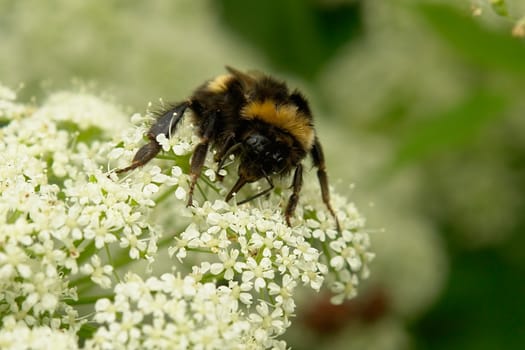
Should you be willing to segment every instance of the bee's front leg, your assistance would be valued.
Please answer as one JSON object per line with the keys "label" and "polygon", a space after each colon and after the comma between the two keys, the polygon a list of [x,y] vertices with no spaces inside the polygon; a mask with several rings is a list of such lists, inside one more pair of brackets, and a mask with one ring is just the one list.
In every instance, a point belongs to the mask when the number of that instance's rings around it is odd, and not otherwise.
{"label": "bee's front leg", "polygon": [[215,127],[216,121],[220,116],[221,111],[216,111],[207,116],[207,123],[202,134],[201,141],[195,148],[191,159],[190,170],[190,184],[188,200],[187,206],[193,205],[193,194],[196,183],[201,173],[208,150],[210,142],[214,137]]}

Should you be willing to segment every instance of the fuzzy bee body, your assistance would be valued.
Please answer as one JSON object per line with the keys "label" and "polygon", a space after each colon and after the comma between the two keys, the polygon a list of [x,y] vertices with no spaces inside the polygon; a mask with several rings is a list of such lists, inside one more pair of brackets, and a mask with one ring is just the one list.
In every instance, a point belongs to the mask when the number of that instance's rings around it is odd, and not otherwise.
{"label": "fuzzy bee body", "polygon": [[262,179],[268,182],[269,187],[261,192],[237,203],[241,204],[267,193],[273,188],[272,178],[276,176],[289,176],[293,171],[292,192],[285,211],[285,218],[288,225],[296,207],[302,184],[302,162],[307,154],[311,155],[318,174],[323,201],[334,218],[338,229],[339,225],[335,214],[330,204],[328,184],[322,148],[315,134],[312,115],[306,99],[297,90],[290,92],[286,84],[268,76],[257,73],[245,73],[227,66],[228,74],[219,76],[198,87],[189,99],[174,105],[162,112],[146,134],[150,142],[138,150],[130,166],[116,171],[118,173],[130,170],[145,164],[155,157],[162,148],[155,139],[158,135],[163,134],[168,137],[175,132],[178,123],[186,110],[190,108],[201,142],[196,146],[191,160],[190,169],[191,178],[188,205],[192,205],[193,190],[202,169],[207,152],[211,149],[215,150],[214,158],[220,170],[227,158],[232,155],[239,159],[238,179],[226,197],[226,202],[246,184]]}

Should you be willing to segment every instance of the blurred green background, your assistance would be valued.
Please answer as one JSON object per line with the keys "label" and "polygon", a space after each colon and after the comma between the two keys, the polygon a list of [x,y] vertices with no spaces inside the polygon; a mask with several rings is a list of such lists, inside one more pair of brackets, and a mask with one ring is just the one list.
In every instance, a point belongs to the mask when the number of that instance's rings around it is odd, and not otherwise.
{"label": "blurred green background", "polygon": [[[196,1],[68,0],[0,0],[0,82],[18,90],[21,99],[41,101],[51,92],[62,89],[85,90],[118,102],[127,112],[146,110],[148,102],[183,100],[202,81],[224,72],[223,65],[269,72],[302,89],[311,100],[321,141],[324,145],[333,186],[353,199],[368,217],[377,256],[370,280],[363,285],[358,299],[336,308],[326,303],[327,296],[303,296],[288,342],[295,349],[525,349],[525,235],[525,115],[525,40],[511,36],[512,27],[525,12],[525,2],[508,0],[491,9],[490,1],[444,0],[437,2],[418,0],[287,0],[246,1],[236,0]],[[481,16],[471,16],[471,3],[481,10]]]}

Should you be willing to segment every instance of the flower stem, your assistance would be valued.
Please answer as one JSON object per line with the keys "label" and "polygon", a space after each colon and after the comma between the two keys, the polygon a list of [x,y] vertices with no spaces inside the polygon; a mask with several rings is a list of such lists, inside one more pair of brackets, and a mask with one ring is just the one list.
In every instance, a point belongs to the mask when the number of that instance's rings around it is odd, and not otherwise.
{"label": "flower stem", "polygon": [[88,259],[92,257],[94,254],[96,250],[95,242],[92,239],[85,247],[80,254],[77,260],[77,264],[80,265]]}
{"label": "flower stem", "polygon": [[121,282],[120,276],[118,275],[117,270],[114,265],[114,260],[112,259],[111,252],[109,248],[108,244],[104,244],[105,248],[108,259],[108,261],[113,268],[113,274],[117,282]]}
{"label": "flower stem", "polygon": [[179,186],[177,185],[173,185],[175,186],[172,186],[167,190],[162,193],[159,197],[157,197],[155,201],[156,205],[157,205],[161,203],[168,198],[173,193],[174,193]]}
{"label": "flower stem", "polygon": [[108,299],[113,300],[115,296],[115,294],[111,293],[109,294],[95,295],[82,297],[77,300],[65,300],[68,305],[86,305],[95,303],[98,300],[104,298]]}

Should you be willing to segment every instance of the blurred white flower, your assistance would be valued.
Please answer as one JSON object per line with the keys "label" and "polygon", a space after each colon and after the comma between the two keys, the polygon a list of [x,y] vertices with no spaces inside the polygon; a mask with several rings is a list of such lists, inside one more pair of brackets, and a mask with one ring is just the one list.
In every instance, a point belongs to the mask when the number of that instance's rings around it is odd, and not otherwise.
{"label": "blurred white flower", "polygon": [[79,349],[77,336],[73,333],[47,326],[41,326],[31,327],[23,322],[19,322],[15,323],[13,319],[3,318],[3,326],[0,330],[0,344],[3,350],[18,350],[22,349],[43,350],[53,349],[60,350],[70,350]]}
{"label": "blurred white flower", "polygon": [[90,276],[91,280],[103,288],[109,288],[111,285],[111,278],[109,277],[113,271],[113,267],[110,265],[102,265],[100,259],[97,255],[93,255],[91,259],[91,263],[87,263],[81,267],[81,271],[85,274]]}

